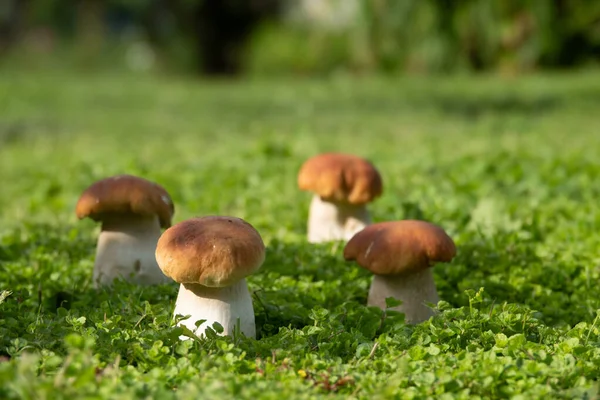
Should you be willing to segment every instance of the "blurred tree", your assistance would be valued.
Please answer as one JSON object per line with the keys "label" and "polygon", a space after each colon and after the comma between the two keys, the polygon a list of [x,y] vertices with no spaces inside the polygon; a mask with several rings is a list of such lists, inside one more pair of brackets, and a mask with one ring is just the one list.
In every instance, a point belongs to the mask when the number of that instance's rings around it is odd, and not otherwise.
{"label": "blurred tree", "polygon": [[79,55],[83,57],[83,61],[87,63],[93,63],[101,52],[105,37],[105,28],[106,4],[104,0],[76,0],[76,36],[79,47],[81,46]]}
{"label": "blurred tree", "polygon": [[579,63],[590,57],[600,58],[600,1],[594,0],[553,0],[554,10],[552,14],[552,23],[554,27],[554,47],[555,51],[543,59],[545,61],[549,63],[565,66],[572,66]]}
{"label": "blurred tree", "polygon": [[217,1],[205,0],[172,0],[170,4],[178,21],[179,25],[192,40],[199,70],[206,74],[213,75],[230,75],[241,72],[243,52],[253,32],[265,19],[278,15],[280,0],[221,0]]}
{"label": "blurred tree", "polygon": [[22,35],[29,2],[31,0],[2,0],[0,3],[0,56],[4,53],[13,45],[17,42]]}

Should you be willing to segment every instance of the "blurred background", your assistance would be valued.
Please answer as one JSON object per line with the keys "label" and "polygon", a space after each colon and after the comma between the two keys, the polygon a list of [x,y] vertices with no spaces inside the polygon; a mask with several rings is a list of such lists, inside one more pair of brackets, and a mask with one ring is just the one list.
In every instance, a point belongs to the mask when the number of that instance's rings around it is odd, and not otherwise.
{"label": "blurred background", "polygon": [[139,73],[158,73],[222,76],[258,75],[322,75],[334,73],[368,74],[375,73],[395,74],[400,73],[432,74],[437,73],[487,71],[515,74],[541,69],[560,69],[595,65],[600,61],[600,0],[263,0],[0,0],[0,67],[37,70],[48,70],[65,67],[86,70],[127,70]]}

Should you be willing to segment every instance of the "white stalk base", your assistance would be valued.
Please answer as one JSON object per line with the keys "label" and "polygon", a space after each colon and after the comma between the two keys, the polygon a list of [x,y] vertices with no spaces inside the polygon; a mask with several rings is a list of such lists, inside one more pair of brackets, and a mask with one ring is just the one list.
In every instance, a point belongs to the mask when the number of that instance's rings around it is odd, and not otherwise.
{"label": "white stalk base", "polygon": [[[181,284],[174,311],[174,315],[191,315],[188,319],[182,321],[178,323],[187,327],[199,337],[203,337],[206,327],[212,327],[214,322],[218,322],[224,328],[223,335],[232,335],[235,327],[239,324],[240,330],[246,337],[256,338],[255,318],[252,300],[244,278],[231,286],[225,287],[208,287],[197,284]],[[207,320],[197,327],[196,322],[200,320]],[[180,336],[181,340],[188,339],[184,336]]]}
{"label": "white stalk base", "polygon": [[405,322],[413,324],[419,323],[428,319],[435,314],[434,310],[425,305],[426,302],[437,304],[439,298],[433,277],[432,268],[426,268],[425,270],[415,273],[398,276],[390,276],[374,275],[368,297],[368,306],[375,306],[385,310],[386,306],[385,298],[391,297],[403,302],[400,306],[389,309],[405,313]]}
{"label": "white stalk base", "polygon": [[341,240],[348,241],[358,232],[371,224],[371,219],[368,211],[365,205],[355,205],[335,203],[324,201],[317,195],[314,195],[310,204],[308,226],[308,242],[313,243],[318,243]]}
{"label": "white stalk base", "polygon": [[170,281],[159,268],[155,258],[155,251],[158,239],[162,235],[158,217],[143,217],[126,215],[124,216],[114,216],[103,221],[102,230],[98,238],[94,268],[93,279],[95,287],[109,285],[118,278],[134,283],[145,285],[162,284]]}

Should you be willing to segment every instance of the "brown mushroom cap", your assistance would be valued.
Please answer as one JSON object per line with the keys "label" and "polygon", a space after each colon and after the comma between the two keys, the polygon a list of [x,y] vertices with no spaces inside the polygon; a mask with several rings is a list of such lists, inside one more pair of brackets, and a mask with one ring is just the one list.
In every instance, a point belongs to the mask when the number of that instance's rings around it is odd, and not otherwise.
{"label": "brown mushroom cap", "polygon": [[159,219],[161,227],[168,228],[171,224],[172,217],[174,213],[174,205],[167,191],[161,186],[145,179],[130,175],[117,175],[96,182],[86,189],[80,197],[76,206],[76,214],[79,219],[88,217],[96,221],[101,221],[108,215],[123,213],[129,213],[148,216],[157,215]]}
{"label": "brown mushroom cap", "polygon": [[298,177],[298,185],[301,190],[314,192],[325,201],[347,203],[357,205],[369,203],[382,194],[383,188],[381,176],[371,162],[357,156],[337,153],[323,153],[307,160],[300,169]]}
{"label": "brown mushroom cap", "polygon": [[355,261],[361,266],[378,275],[397,275],[415,272],[429,267],[438,262],[450,262],[457,252],[453,241],[442,228],[428,222],[415,220],[401,220],[373,224],[354,235],[344,248],[344,258],[348,261]]}
{"label": "brown mushroom cap", "polygon": [[156,251],[156,260],[164,274],[179,283],[190,283],[199,284],[210,287],[221,287],[228,286],[258,270],[264,261],[265,255],[265,247],[260,235],[253,226],[240,218],[220,216],[208,216],[199,218],[193,218],[179,223],[166,230],[159,239]]}

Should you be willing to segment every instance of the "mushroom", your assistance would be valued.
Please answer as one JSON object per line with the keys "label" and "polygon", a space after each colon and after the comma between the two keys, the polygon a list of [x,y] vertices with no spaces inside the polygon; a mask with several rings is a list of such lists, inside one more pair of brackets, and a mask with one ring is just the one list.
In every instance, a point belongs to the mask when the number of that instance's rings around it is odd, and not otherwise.
{"label": "mushroom", "polygon": [[[220,216],[208,216],[186,220],[166,230],[159,239],[156,251],[156,259],[164,274],[180,284],[180,287],[173,315],[191,315],[189,319],[179,322],[200,337],[204,335],[205,329],[217,322],[222,326],[224,335],[231,335],[239,322],[240,330],[245,336],[255,338],[255,320],[252,300],[246,284],[246,277],[259,269],[265,258],[265,247],[260,235],[253,226],[240,218]],[[196,326],[199,320],[205,321]]]}
{"label": "mushroom", "polygon": [[339,240],[349,240],[354,234],[370,224],[371,220],[366,204],[372,201],[381,195],[383,190],[381,176],[373,164],[366,160],[357,156],[337,153],[323,153],[307,160],[302,166],[298,175],[298,185],[301,190],[314,192],[309,211],[308,228],[308,242],[316,243]]}
{"label": "mushroom", "polygon": [[130,282],[146,285],[159,284],[168,282],[168,278],[164,276],[158,267],[154,255],[157,242],[161,234],[161,228],[169,228],[174,211],[174,205],[167,191],[159,185],[139,177],[128,175],[118,175],[95,182],[83,192],[76,206],[76,214],[79,219],[88,218],[102,223],[100,234],[98,238],[93,276],[94,286],[110,285],[117,277]]}
{"label": "mushroom", "polygon": [[433,310],[424,303],[437,303],[439,299],[434,281],[431,267],[438,262],[450,262],[456,254],[456,248],[454,242],[440,227],[424,221],[412,220],[404,220],[378,223],[369,226],[357,234],[346,244],[343,255],[346,261],[354,261],[375,274],[368,294],[368,305],[386,309],[386,298],[391,297],[402,301],[402,305],[390,308],[405,314],[406,321],[410,323],[419,323],[434,315]]}

